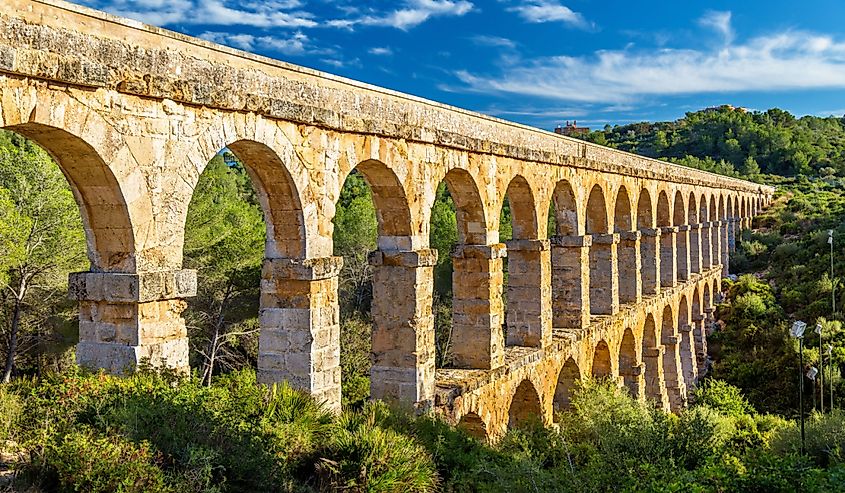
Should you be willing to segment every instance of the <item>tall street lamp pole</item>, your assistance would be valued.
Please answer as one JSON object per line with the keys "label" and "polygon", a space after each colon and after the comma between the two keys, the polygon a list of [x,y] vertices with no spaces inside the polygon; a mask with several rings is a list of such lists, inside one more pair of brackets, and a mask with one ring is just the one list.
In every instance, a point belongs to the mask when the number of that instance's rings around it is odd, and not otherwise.
{"label": "tall street lamp pole", "polygon": [[823,366],[823,355],[822,340],[823,336],[822,333],[823,327],[821,323],[817,323],[816,328],[816,332],[819,337],[819,378],[820,398],[820,409],[821,413],[824,413],[824,392],[823,377],[824,373]]}
{"label": "tall street lamp pole", "polygon": [[803,400],[804,376],[803,351],[803,338],[806,327],[806,323],[802,321],[795,321],[790,331],[791,336],[798,339],[799,343],[799,409],[800,419],[801,441],[801,454],[804,455],[805,449],[805,431],[804,408]]}

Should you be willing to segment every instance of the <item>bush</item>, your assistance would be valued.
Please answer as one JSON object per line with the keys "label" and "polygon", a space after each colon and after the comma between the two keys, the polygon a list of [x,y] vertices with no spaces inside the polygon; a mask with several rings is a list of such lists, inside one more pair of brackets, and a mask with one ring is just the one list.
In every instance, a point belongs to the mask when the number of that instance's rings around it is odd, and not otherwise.
{"label": "bush", "polygon": [[166,492],[173,491],[166,483],[164,474],[155,462],[161,458],[156,458],[146,442],[136,444],[118,436],[97,437],[90,429],[71,433],[47,447],[43,460],[43,467],[53,474],[59,490],[91,493],[132,492],[145,493]]}
{"label": "bush", "polygon": [[366,406],[361,413],[345,413],[337,419],[327,446],[322,450],[317,472],[321,477],[321,488],[334,490],[380,492],[427,492],[435,490],[438,482],[434,464],[429,455],[413,439],[380,426],[389,414],[384,405],[372,404]]}
{"label": "bush", "polygon": [[0,385],[0,451],[2,451],[4,442],[14,439],[14,432],[17,422],[23,411],[23,406],[20,399],[16,394],[12,393],[6,385]]}
{"label": "bush", "polygon": [[[814,413],[805,421],[806,453],[818,466],[827,467],[834,465],[845,465],[845,411],[836,409],[829,414]],[[801,444],[800,429],[796,422],[791,425],[782,428],[772,439],[771,445],[772,449],[782,454],[795,453],[800,452]]]}
{"label": "bush", "polygon": [[722,414],[735,417],[748,414],[754,414],[755,410],[742,395],[739,388],[720,380],[712,379],[707,379],[701,383],[692,393],[692,401],[697,405],[703,405],[715,410]]}

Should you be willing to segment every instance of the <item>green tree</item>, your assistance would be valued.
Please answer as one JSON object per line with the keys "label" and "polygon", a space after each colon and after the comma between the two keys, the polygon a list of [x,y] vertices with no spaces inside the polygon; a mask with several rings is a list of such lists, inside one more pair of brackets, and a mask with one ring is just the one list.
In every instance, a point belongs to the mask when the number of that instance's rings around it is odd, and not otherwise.
{"label": "green tree", "polygon": [[233,369],[251,364],[255,354],[260,273],[264,254],[265,228],[263,217],[248,175],[241,163],[231,160],[229,165],[222,155],[217,155],[209,163],[199,179],[188,210],[184,253],[185,267],[198,270],[198,294],[190,300],[186,316],[191,332],[191,343],[201,362],[202,379],[208,386],[217,366]]}
{"label": "green tree", "polygon": [[60,302],[56,295],[66,287],[68,271],[82,268],[85,261],[85,240],[79,210],[66,180],[58,167],[46,152],[24,138],[4,132],[0,136],[0,246],[4,247],[0,259],[0,287],[2,291],[2,328],[5,338],[5,360],[2,381],[8,382],[15,367],[15,359],[25,339],[31,349],[37,344],[45,316],[49,316]]}

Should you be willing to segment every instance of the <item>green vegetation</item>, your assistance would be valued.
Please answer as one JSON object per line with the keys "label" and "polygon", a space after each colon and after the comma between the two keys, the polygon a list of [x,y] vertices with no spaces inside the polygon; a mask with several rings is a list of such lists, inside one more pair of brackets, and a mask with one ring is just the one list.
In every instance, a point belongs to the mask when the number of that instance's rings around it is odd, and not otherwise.
{"label": "green vegetation", "polygon": [[757,414],[733,387],[715,383],[696,390],[694,405],[676,417],[629,398],[624,391],[609,383],[586,382],[573,393],[573,410],[561,416],[559,431],[534,423],[511,431],[495,445],[486,445],[431,416],[412,417],[375,402],[333,417],[320,409],[309,396],[282,386],[270,389],[257,385],[252,369],[223,374],[208,387],[198,378],[176,381],[174,376],[143,371],[124,379],[99,374],[53,373],[38,381],[19,379],[0,391],[0,410],[18,409],[0,421],[0,437],[7,436],[20,458],[16,488],[36,487],[46,491],[127,492],[326,491],[417,492],[436,491],[709,491],[824,492],[845,491],[845,414],[815,415],[808,427],[808,457],[797,455],[796,425],[776,416]]}
{"label": "green vegetation", "polygon": [[830,117],[824,118],[809,116],[797,118],[785,111],[776,108],[763,112],[752,112],[727,106],[687,113],[685,117],[673,122],[644,122],[612,127],[606,126],[603,130],[591,132],[585,139],[601,144],[651,157],[667,159],[685,165],[718,173],[757,180],[760,173],[787,176],[804,175],[845,176],[845,118]]}

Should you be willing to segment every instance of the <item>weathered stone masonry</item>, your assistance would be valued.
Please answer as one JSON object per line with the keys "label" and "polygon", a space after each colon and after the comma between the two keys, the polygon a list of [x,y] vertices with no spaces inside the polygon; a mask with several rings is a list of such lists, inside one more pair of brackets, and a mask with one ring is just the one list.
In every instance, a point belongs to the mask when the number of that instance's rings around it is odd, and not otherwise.
{"label": "weathered stone masonry", "polygon": [[[156,365],[186,369],[188,344],[182,313],[185,299],[196,294],[196,274],[182,269],[185,218],[195,184],[209,159],[228,147],[246,164],[264,211],[267,234],[260,303],[259,379],[267,383],[285,380],[316,395],[334,409],[340,407],[338,277],[342,261],[332,256],[332,219],[344,178],[357,168],[372,188],[379,226],[378,250],[370,256],[374,271],[372,395],[435,410],[472,431],[494,436],[533,413],[551,422],[553,412],[565,409],[574,380],[590,375],[615,378],[639,398],[650,398],[666,408],[678,409],[705,363],[707,323],[737,235],[772,198],[771,188],[645,158],[242,52],[56,0],[0,0],[0,126],[35,140],[55,157],[70,183],[81,210],[88,242],[90,271],[70,276],[70,294],[80,302],[79,363],[119,372],[148,359]],[[432,300],[434,252],[428,248],[429,218],[438,184],[445,181],[458,209],[458,245],[453,253],[455,369],[435,368]],[[499,215],[506,196],[513,212],[513,240],[502,244],[498,234]],[[503,306],[503,259],[509,260],[508,306]],[[545,232],[550,202],[554,207],[556,230]]]}

